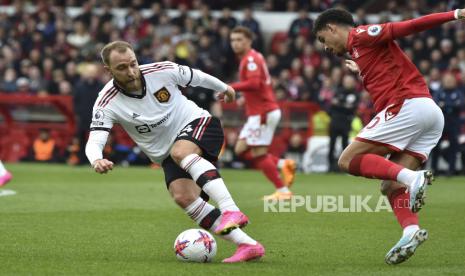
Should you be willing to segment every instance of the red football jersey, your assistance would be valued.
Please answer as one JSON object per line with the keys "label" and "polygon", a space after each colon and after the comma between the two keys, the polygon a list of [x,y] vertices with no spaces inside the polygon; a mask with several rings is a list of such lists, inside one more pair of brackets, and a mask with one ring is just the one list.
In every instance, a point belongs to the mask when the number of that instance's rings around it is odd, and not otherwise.
{"label": "red football jersey", "polygon": [[420,97],[431,97],[428,87],[424,79],[413,63],[409,59],[394,40],[393,29],[395,23],[386,23],[371,25],[359,26],[350,30],[347,46],[350,55],[359,67],[362,80],[365,88],[371,96],[373,101],[376,112],[379,112],[387,106],[391,104],[401,103],[406,99]]}
{"label": "red football jersey", "polygon": [[239,78],[240,82],[232,85],[233,88],[241,91],[245,99],[246,115],[251,115],[264,114],[268,112],[279,108],[271,84],[271,80],[266,63],[261,53],[251,49],[242,59],[239,66]]}

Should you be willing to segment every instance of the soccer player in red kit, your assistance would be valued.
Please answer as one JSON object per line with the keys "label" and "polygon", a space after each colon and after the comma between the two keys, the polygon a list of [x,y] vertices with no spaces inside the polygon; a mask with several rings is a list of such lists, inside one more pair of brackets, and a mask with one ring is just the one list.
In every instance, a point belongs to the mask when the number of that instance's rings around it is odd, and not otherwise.
{"label": "soccer player in red kit", "polygon": [[[289,199],[293,196],[289,188],[292,184],[294,179],[296,166],[295,161],[288,159],[280,159],[267,151],[272,141],[274,133],[279,123],[281,116],[281,112],[275,98],[271,83],[271,79],[263,56],[252,48],[253,33],[246,27],[239,26],[233,29],[230,34],[231,46],[234,52],[240,60],[239,71],[239,81],[230,85],[235,89],[242,92],[245,102],[246,113],[248,117],[246,123],[240,132],[239,139],[235,147],[235,153],[243,159],[252,162],[253,166],[261,170],[268,179],[274,184],[276,191],[272,194],[264,197],[264,200],[276,199],[281,200]],[[280,168],[283,175],[283,179],[280,178],[279,170]]]}
{"label": "soccer player in red kit", "polygon": [[352,60],[347,62],[348,66],[359,72],[365,88],[372,97],[377,114],[340,156],[338,164],[341,169],[353,175],[383,180],[380,191],[388,197],[394,213],[403,230],[402,239],[386,254],[385,261],[389,264],[398,264],[412,256],[419,245],[427,239],[428,231],[419,228],[417,212],[424,206],[424,196],[426,187],[434,179],[430,171],[417,171],[421,164],[426,161],[430,152],[435,146],[441,136],[444,124],[444,119],[441,111],[431,98],[428,87],[420,73],[394,40],[438,26],[446,22],[464,18],[465,9],[433,14],[402,22],[393,22],[355,27],[354,21],[350,13],[341,9],[329,9],[319,15],[315,22],[313,32],[328,52],[341,56],[348,53]]}

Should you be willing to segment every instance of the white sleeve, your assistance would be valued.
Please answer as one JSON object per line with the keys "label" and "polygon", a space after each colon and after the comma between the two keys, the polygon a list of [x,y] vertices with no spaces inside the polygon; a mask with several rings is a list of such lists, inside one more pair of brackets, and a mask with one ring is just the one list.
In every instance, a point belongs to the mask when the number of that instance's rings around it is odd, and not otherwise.
{"label": "white sleeve", "polygon": [[190,68],[191,67],[176,64],[175,69],[171,71],[171,75],[176,83],[176,84],[184,87],[191,86],[199,86],[216,91],[224,92],[227,88],[227,84],[216,78],[199,70]]}
{"label": "white sleeve", "polygon": [[109,132],[107,131],[101,130],[97,130],[95,131],[91,131],[86,145],[85,152],[88,159],[91,164],[93,164],[95,160],[101,159],[104,157],[103,156],[102,152],[104,148],[108,138]]}
{"label": "white sleeve", "polygon": [[216,91],[222,92],[227,90],[227,84],[216,78],[199,70],[193,68],[192,73],[193,75],[191,83],[192,86],[199,86]]}

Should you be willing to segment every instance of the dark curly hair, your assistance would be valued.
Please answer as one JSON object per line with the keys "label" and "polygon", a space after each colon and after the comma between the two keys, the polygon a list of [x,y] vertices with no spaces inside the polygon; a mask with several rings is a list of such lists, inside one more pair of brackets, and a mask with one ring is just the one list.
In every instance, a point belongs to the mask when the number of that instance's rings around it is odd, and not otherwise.
{"label": "dark curly hair", "polygon": [[324,29],[328,23],[332,23],[334,24],[351,26],[351,27],[355,26],[355,23],[351,13],[343,9],[335,8],[331,8],[321,13],[317,18],[314,23],[313,29],[313,33],[315,34],[320,31]]}

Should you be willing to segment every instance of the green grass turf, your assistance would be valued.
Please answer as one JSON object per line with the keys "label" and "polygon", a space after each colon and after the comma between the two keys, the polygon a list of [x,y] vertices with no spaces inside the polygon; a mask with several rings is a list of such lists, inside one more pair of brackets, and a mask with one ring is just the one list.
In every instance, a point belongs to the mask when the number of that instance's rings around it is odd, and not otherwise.
{"label": "green grass turf", "polygon": [[[312,275],[316,274],[405,275],[465,275],[464,242],[465,178],[439,178],[428,191],[428,204],[420,213],[421,224],[430,231],[429,239],[408,262],[397,266],[389,266],[384,263],[384,255],[400,238],[400,229],[392,213],[384,211],[377,213],[310,213],[301,207],[294,213],[265,213],[261,197],[272,191],[272,187],[259,172],[223,170],[222,173],[236,202],[251,219],[251,224],[244,230],[266,246],[266,255],[261,261],[242,264],[221,264],[221,260],[234,252],[234,246],[218,238],[218,253],[213,263],[205,264],[182,263],[176,260],[172,248],[175,237],[184,230],[197,227],[172,201],[165,187],[161,171],[144,168],[117,168],[108,175],[97,175],[88,167],[70,167],[62,165],[7,164],[15,179],[3,189],[15,190],[17,195],[0,197],[0,275],[220,275]],[[345,195],[372,195],[378,199],[378,182],[341,174],[335,175],[298,175],[294,188],[297,195]]]}

